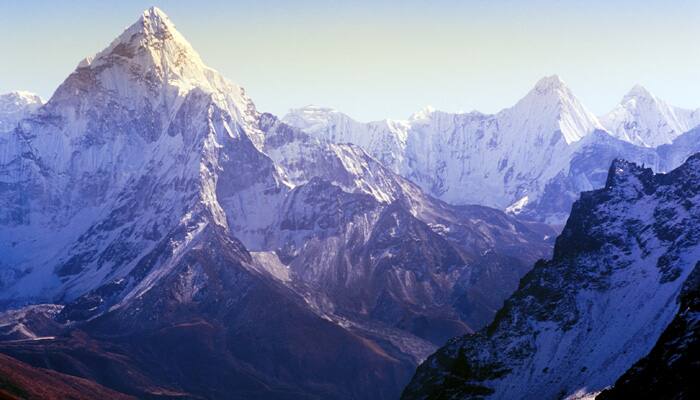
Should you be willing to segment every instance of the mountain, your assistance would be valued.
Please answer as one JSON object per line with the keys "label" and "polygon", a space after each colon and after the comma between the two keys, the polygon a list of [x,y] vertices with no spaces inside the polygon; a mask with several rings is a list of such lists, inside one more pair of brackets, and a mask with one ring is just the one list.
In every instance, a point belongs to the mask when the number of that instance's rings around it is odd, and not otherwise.
{"label": "mountain", "polygon": [[697,264],[686,281],[679,297],[679,305],[677,313],[671,323],[662,334],[658,341],[649,354],[640,360],[617,380],[613,388],[606,390],[595,398],[603,400],[637,398],[678,399],[694,398],[700,395],[700,385],[696,378],[700,370],[700,301],[700,269]]}
{"label": "mountain", "polygon": [[[0,142],[0,264],[0,310],[0,351],[32,366],[79,377],[136,398],[396,399],[418,364],[450,337],[477,332],[497,316],[496,322],[470,339],[454,340],[422,367],[411,389],[447,363],[449,384],[473,373],[466,357],[477,362],[476,380],[490,376],[527,387],[527,365],[540,366],[539,351],[551,351],[557,366],[552,387],[565,392],[592,377],[592,390],[602,390],[651,348],[678,310],[673,298],[688,272],[684,256],[695,254],[695,157],[675,173],[654,176],[649,170],[617,161],[608,175],[601,165],[622,154],[661,171],[683,161],[697,146],[692,131],[658,148],[646,148],[609,135],[557,76],[542,79],[517,105],[493,115],[444,113],[427,108],[405,121],[357,122],[334,110],[309,106],[281,119],[258,111],[243,89],[207,66],[162,10],[150,8],[104,50],[81,61],[45,105],[38,100],[12,119]],[[534,262],[550,256],[555,229],[535,221],[562,222],[579,192],[605,185],[603,190],[585,194],[575,207],[551,261]],[[614,354],[612,370],[593,376],[605,359],[585,357],[592,348],[595,354]],[[575,354],[557,356],[570,340],[578,340]],[[35,374],[39,387],[57,375]],[[478,344],[455,353],[454,349],[471,340]],[[646,312],[638,320],[631,317],[636,306]],[[490,390],[479,383],[469,387],[480,393]],[[510,348],[512,336],[526,347]]]}
{"label": "mountain", "polygon": [[355,145],[324,141],[258,110],[242,89],[206,66],[162,10],[150,8],[103,51],[80,62],[48,102],[0,137],[0,200],[9,207],[0,209],[0,308],[18,308],[0,320],[0,351],[30,364],[82,377],[136,397],[385,399],[397,397],[418,363],[449,337],[478,329],[487,324],[535,260],[550,255],[553,229],[538,223],[524,222],[501,211],[479,206],[452,206],[434,198]]}
{"label": "mountain", "polygon": [[44,103],[38,95],[24,91],[16,91],[4,94],[0,94],[0,133],[11,131],[20,120],[25,118],[38,109]]}
{"label": "mountain", "polygon": [[[76,332],[59,330],[52,341],[9,343],[10,351],[27,345],[23,360],[93,379],[137,396],[181,389],[210,393],[225,390],[224,386],[198,384],[197,368],[211,378],[240,387],[231,393],[302,393],[306,396],[342,393],[355,381],[357,389],[351,397],[364,397],[387,398],[406,381],[416,361],[394,358],[377,349],[376,344],[322,318],[311,311],[301,297],[258,270],[247,250],[235,235],[255,246],[268,217],[289,190],[271,159],[261,152],[262,133],[257,127],[259,115],[241,89],[206,67],[163,12],[152,7],[101,53],[80,63],[45,106],[2,140],[4,190],[3,201],[16,206],[2,211],[2,299],[9,305],[46,300],[68,304],[56,319],[76,323],[87,320],[105,327],[108,321],[119,321],[104,341],[101,330],[90,325],[81,330],[88,338],[75,339]],[[190,351],[179,351],[180,359],[168,360],[172,347],[152,348],[153,342],[169,343],[167,333],[189,335]],[[347,373],[334,366],[340,350],[349,352],[347,368],[356,367]],[[212,337],[232,344],[233,350],[224,358],[226,346],[206,347]],[[188,372],[173,384],[171,366]],[[221,354],[221,374],[211,373],[216,355]],[[299,364],[311,369],[306,381],[299,379]],[[327,341],[320,348],[305,331]],[[133,347],[111,349],[121,338]],[[31,349],[39,345],[44,356],[32,358]],[[187,357],[199,350],[201,364]],[[90,352],[81,351],[87,341],[95,344]],[[167,304],[173,312],[168,316],[161,311]],[[142,377],[133,381],[124,373]],[[215,326],[216,336],[206,327]]]}
{"label": "mountain", "polygon": [[[222,227],[210,224],[193,236],[188,251],[182,253],[149,289],[132,298],[124,299],[110,311],[58,334],[50,341],[26,341],[0,344],[1,351],[33,364],[92,379],[114,389],[142,398],[166,394],[190,397],[219,398],[391,398],[413,369],[414,362],[386,352],[372,339],[344,328],[314,313],[303,298],[253,266],[254,260],[240,242],[230,238]],[[63,307],[59,320],[79,321],[88,316],[115,291],[114,285],[97,291]],[[174,243],[176,238],[167,238],[167,243]],[[164,257],[160,251],[152,256]]]}
{"label": "mountain", "polygon": [[[255,147],[262,141],[253,105],[241,89],[202,64],[199,57],[162,12],[154,9],[146,13],[107,48],[94,57],[83,61],[41,109],[12,132],[0,138],[3,189],[0,193],[3,203],[13,205],[0,211],[0,248],[5,256],[0,264],[4,272],[0,284],[6,288],[0,298],[17,302],[23,300],[71,299],[103,283],[122,278],[133,268],[138,258],[151,251],[164,234],[196,217],[192,210],[210,210],[219,224],[240,231],[243,221],[227,220],[222,207],[236,210],[237,214],[253,217],[265,201],[275,202],[286,188],[272,162]],[[256,191],[259,185],[271,189],[263,194]],[[241,157],[229,158],[231,152],[238,152]],[[244,176],[247,169],[256,176]],[[258,228],[249,224],[247,230]]]}
{"label": "mountain", "polygon": [[565,223],[572,205],[581,192],[595,189],[605,185],[608,165],[617,157],[653,167],[656,172],[666,172],[678,166],[697,150],[693,140],[685,133],[700,123],[700,113],[671,107],[639,86],[634,87],[616,109],[599,120],[584,107],[560,78],[553,76],[541,79],[529,93],[515,105],[491,116],[475,112],[460,114],[445,113],[428,108],[403,121],[390,120],[360,123],[336,110],[315,106],[292,110],[282,120],[323,141],[333,143],[352,143],[361,147],[393,171],[417,183],[424,191],[451,204],[480,204],[500,209],[522,217],[561,226]]}
{"label": "mountain", "polygon": [[678,299],[696,264],[700,254],[699,209],[695,200],[700,196],[700,155],[694,155],[680,167],[666,174],[654,174],[651,169],[618,160],[612,163],[605,188],[581,194],[562,233],[557,239],[552,260],[539,262],[521,281],[519,288],[505,304],[489,327],[476,334],[453,339],[421,365],[403,395],[404,399],[423,398],[577,398],[593,395],[611,385],[638,360],[650,352],[679,311]]}
{"label": "mountain", "polygon": [[[290,126],[269,115],[263,115],[261,127],[265,133],[265,150],[280,167],[284,176],[296,184],[281,207],[278,221],[271,230],[265,248],[274,251],[300,283],[316,288],[309,291],[318,297],[310,301],[333,314],[341,314],[352,320],[381,321],[411,332],[437,345],[456,333],[477,328],[487,323],[527,269],[526,261],[538,259],[549,252],[548,237],[554,237],[553,230],[541,224],[524,223],[493,209],[475,206],[454,207],[424,194],[417,185],[394,173],[355,145],[323,142],[302,130]],[[422,329],[413,329],[416,318],[421,319]]]}
{"label": "mountain", "polygon": [[[568,161],[583,139],[595,131],[603,129],[595,116],[587,111],[559,77],[553,76],[541,79],[532,90],[514,106],[493,115],[486,115],[476,112],[465,114],[451,114],[428,109],[413,116],[407,121],[386,121],[361,124],[336,111],[312,106],[293,111],[282,119],[322,140],[334,143],[353,143],[359,145],[394,171],[415,182],[429,193],[449,203],[458,204],[481,204],[501,209],[517,204],[521,207],[538,199],[547,181],[568,168]],[[479,188],[479,190],[465,190],[465,188]]]}
{"label": "mountain", "polygon": [[656,147],[663,144],[669,144],[682,134],[700,125],[700,110],[688,110],[674,107],[652,95],[649,91],[640,85],[636,85],[624,96],[620,104],[607,114],[601,117],[601,122],[612,135],[620,139],[639,146],[648,147]]}

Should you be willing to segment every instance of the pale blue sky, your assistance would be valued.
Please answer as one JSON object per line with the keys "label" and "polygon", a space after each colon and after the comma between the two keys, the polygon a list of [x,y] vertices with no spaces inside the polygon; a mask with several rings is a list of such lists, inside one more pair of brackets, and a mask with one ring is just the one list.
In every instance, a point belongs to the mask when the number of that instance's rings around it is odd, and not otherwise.
{"label": "pale blue sky", "polygon": [[613,107],[636,82],[670,103],[686,107],[700,107],[700,1],[550,1],[454,1],[450,0],[358,1],[136,1],[4,1],[0,2],[0,92],[21,89],[37,92],[46,99],[82,58],[103,48],[148,7],[155,4],[166,12],[208,65],[245,87],[260,109],[282,115],[290,108],[312,103],[336,107],[358,119],[403,118],[429,104],[441,110],[494,112],[517,101],[542,76],[558,73],[591,110],[600,114]]}

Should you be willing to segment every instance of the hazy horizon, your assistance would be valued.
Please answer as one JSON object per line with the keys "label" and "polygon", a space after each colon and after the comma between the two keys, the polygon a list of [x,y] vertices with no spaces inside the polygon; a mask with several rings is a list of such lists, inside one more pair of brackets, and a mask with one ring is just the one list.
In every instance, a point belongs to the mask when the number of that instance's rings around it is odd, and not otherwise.
{"label": "hazy horizon", "polygon": [[127,26],[134,22],[145,8],[155,5],[164,10],[209,66],[216,69],[231,80],[244,86],[260,110],[282,115],[292,108],[313,104],[336,108],[361,121],[406,117],[428,105],[444,111],[477,111],[492,113],[516,103],[543,76],[558,74],[590,111],[600,115],[610,110],[634,84],[641,84],[657,96],[676,106],[690,108],[700,107],[694,93],[700,91],[700,59],[694,40],[700,33],[700,26],[694,21],[700,13],[700,3],[687,1],[605,4],[599,1],[580,4],[569,1],[502,2],[410,1],[396,5],[386,1],[345,3],[333,1],[307,1],[290,4],[280,1],[192,4],[182,1],[151,2],[131,0],[115,4],[84,2],[65,4],[37,1],[0,5],[0,34],[11,39],[0,43],[4,61],[0,65],[0,93],[16,90],[30,90],[47,99],[83,58],[104,48]]}

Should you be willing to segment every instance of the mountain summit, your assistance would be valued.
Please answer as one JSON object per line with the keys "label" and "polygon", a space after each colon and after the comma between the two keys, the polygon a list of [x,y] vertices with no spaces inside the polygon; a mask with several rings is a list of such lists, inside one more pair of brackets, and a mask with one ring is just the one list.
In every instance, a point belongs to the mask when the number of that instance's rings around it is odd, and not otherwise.
{"label": "mountain summit", "polygon": [[514,118],[523,120],[523,133],[540,131],[544,128],[558,129],[567,144],[575,143],[594,130],[602,128],[596,117],[585,108],[559,76],[553,75],[540,79],[532,90],[512,108],[501,112]]}
{"label": "mountain summit", "polygon": [[600,118],[602,123],[612,135],[622,140],[644,147],[656,147],[663,144],[670,144],[677,137],[700,124],[700,110],[688,110],[672,106],[655,96],[641,85],[635,85],[622,99],[620,103],[609,113]]}
{"label": "mountain summit", "polygon": [[[204,66],[199,56],[184,37],[179,33],[167,15],[157,7],[152,7],[143,12],[140,18],[115,39],[107,48],[85,61],[85,66],[95,63],[106,62],[115,58],[134,59],[148,55],[154,61],[162,57],[161,67],[171,67],[181,65],[185,63],[202,67]],[[178,56],[178,60],[173,59]]]}
{"label": "mountain summit", "polygon": [[[209,98],[219,107],[230,113],[238,123],[245,126],[250,138],[259,149],[262,144],[261,134],[254,126],[257,116],[252,103],[241,87],[229,81],[203,63],[199,55],[178,31],[168,17],[159,9],[154,7],[145,11],[138,20],[117,37],[109,46],[97,54],[82,61],[49,101],[48,108],[51,113],[60,114],[67,120],[74,120],[77,114],[83,114],[87,111],[99,112],[100,108],[87,102],[93,99],[113,105],[121,110],[109,109],[108,114],[123,112],[130,113],[143,108],[149,110],[152,123],[166,130],[171,119],[175,116],[187,97],[196,95]],[[104,120],[117,119],[111,115],[103,115]]]}
{"label": "mountain summit", "polygon": [[623,102],[633,99],[639,99],[654,100],[655,98],[651,92],[645,87],[639,84],[635,84],[628,92],[623,98]]}
{"label": "mountain summit", "polygon": [[156,7],[152,7],[144,12],[138,20],[130,26],[105,49],[94,56],[85,60],[80,67],[90,67],[94,69],[112,66],[116,64],[127,65],[131,68],[134,74],[142,74],[152,82],[157,81],[168,82],[172,84],[198,85],[210,81],[212,71],[204,65],[199,55],[178,31],[165,13]]}

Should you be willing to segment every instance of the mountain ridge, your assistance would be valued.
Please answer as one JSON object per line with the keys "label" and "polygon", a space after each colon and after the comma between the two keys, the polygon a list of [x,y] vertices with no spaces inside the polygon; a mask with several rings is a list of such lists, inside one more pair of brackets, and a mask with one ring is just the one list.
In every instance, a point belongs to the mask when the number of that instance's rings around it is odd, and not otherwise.
{"label": "mountain ridge", "polygon": [[677,299],[686,279],[694,269],[700,249],[697,220],[700,215],[691,200],[700,195],[700,154],[696,154],[680,167],[666,174],[655,174],[649,169],[621,160],[612,162],[607,183],[603,189],[582,193],[562,233],[557,239],[552,260],[539,262],[521,281],[519,288],[500,311],[491,326],[475,335],[454,339],[423,363],[403,395],[405,399],[459,396],[466,398],[511,398],[515,392],[521,398],[576,398],[593,395],[609,386],[638,360],[650,351],[678,310]]}
{"label": "mountain ridge", "polygon": [[[555,75],[543,78],[515,105],[490,116],[476,112],[453,114],[434,110],[406,120],[389,120],[360,123],[339,111],[316,106],[292,110],[282,120],[307,132],[323,141],[357,144],[394,171],[415,182],[431,195],[453,204],[482,204],[555,225],[563,225],[571,205],[581,191],[591,190],[604,184],[606,170],[600,165],[608,165],[616,156],[651,165],[659,172],[666,172],[681,164],[685,159],[673,153],[689,155],[698,148],[688,142],[677,128],[669,137],[662,128],[670,123],[650,124],[647,120],[664,120],[664,114],[676,122],[676,109],[655,98],[640,86],[633,88],[616,110],[622,110],[619,118],[596,117],[585,109],[559,77]],[[624,126],[634,127],[645,126],[646,135],[659,136],[658,147],[650,147],[625,133]],[[641,96],[658,105],[644,108],[643,112],[628,113],[629,104],[635,104]],[[689,117],[682,125],[693,128],[693,112],[677,111]],[[626,120],[618,132],[610,126],[621,118]]]}

